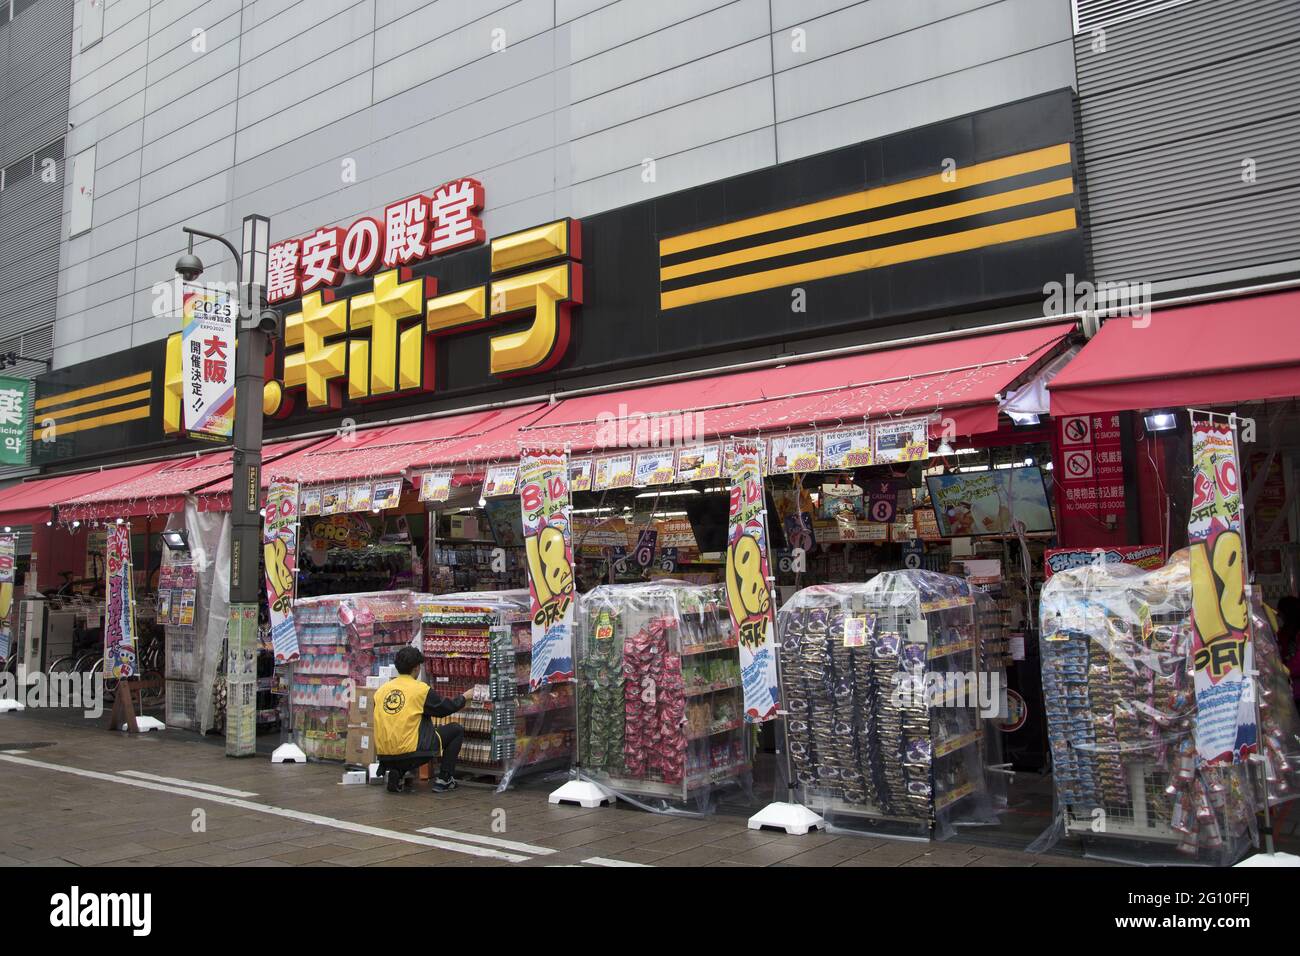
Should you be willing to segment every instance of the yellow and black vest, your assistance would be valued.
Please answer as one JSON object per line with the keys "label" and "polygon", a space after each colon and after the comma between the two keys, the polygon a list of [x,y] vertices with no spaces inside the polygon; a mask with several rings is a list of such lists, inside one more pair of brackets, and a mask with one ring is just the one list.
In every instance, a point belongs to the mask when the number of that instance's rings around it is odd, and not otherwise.
{"label": "yellow and black vest", "polygon": [[420,722],[424,719],[424,706],[430,690],[430,686],[409,675],[400,675],[380,687],[376,693],[374,710],[376,753],[381,756],[391,756],[415,752],[418,748]]}

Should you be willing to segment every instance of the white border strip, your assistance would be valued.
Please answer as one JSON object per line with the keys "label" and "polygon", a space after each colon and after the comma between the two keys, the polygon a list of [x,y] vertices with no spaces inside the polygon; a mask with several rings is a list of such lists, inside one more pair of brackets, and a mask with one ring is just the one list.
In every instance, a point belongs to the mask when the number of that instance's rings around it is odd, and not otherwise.
{"label": "white border strip", "polygon": [[648,864],[644,864],[601,857],[597,856],[584,859],[582,863],[591,865],[609,867],[648,867]]}
{"label": "white border strip", "polygon": [[435,827],[420,828],[417,832],[430,835],[454,838],[472,843],[476,843],[508,850],[513,850],[524,853],[539,855],[548,855],[556,853],[555,849],[541,846],[495,838]]}
{"label": "white border strip", "polygon": [[258,793],[232,789],[204,783],[156,775],[144,772],[132,770],[118,771],[119,775],[179,786],[183,786],[227,796],[247,798],[256,797]]}

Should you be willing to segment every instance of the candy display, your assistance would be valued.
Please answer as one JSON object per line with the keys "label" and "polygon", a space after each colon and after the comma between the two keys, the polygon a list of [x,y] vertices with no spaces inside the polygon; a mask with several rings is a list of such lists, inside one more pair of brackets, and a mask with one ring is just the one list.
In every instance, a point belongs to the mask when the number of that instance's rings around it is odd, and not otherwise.
{"label": "candy display", "polygon": [[1059,819],[1038,843],[1043,848],[1067,831],[1093,839],[1141,841],[1175,846],[1182,855],[1207,863],[1231,863],[1255,840],[1254,815],[1265,796],[1256,779],[1263,776],[1270,804],[1292,798],[1300,779],[1298,721],[1268,618],[1256,607],[1253,630],[1260,707],[1263,775],[1252,773],[1253,762],[1211,767],[1200,762],[1194,744],[1197,710],[1192,674],[1191,583],[1187,552],[1177,552],[1163,568],[1150,572],[1125,564],[1091,565],[1055,573],[1043,589],[1041,608],[1043,682]]}
{"label": "candy display", "polygon": [[975,610],[982,594],[963,579],[926,571],[894,571],[880,574],[863,584],[818,585],[798,591],[782,608],[778,619],[788,746],[794,779],[805,803],[825,816],[890,820],[947,836],[955,822],[990,822],[1005,805],[1005,786],[991,768],[999,762],[999,739],[992,720],[1004,711],[1005,682],[1000,655],[982,645],[1002,638],[1000,632],[980,634]]}
{"label": "candy display", "polygon": [[747,776],[751,768],[743,718],[738,651],[721,586],[695,586],[670,579],[647,583],[599,586],[583,596],[579,609],[579,637],[577,641],[579,774],[615,792],[675,804],[705,801],[713,786]]}
{"label": "candy display", "polygon": [[570,682],[528,690],[531,643],[528,591],[517,590],[418,596],[425,677],[441,697],[466,696],[467,707],[448,718],[434,718],[434,724],[458,722],[467,730],[460,756],[461,767],[476,774],[497,778],[506,787],[516,774],[566,766],[571,761],[574,711],[574,688]]}

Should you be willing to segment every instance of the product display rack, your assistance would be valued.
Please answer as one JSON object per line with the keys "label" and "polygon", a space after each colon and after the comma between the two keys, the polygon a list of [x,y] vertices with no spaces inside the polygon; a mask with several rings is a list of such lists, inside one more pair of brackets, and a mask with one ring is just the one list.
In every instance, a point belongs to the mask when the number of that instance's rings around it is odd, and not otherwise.
{"label": "product display rack", "polygon": [[398,650],[413,643],[419,629],[419,610],[409,590],[302,598],[295,603],[294,614],[301,655],[293,667],[289,695],[295,741],[308,757],[341,761],[345,759],[349,710],[355,686],[366,685],[368,677],[379,677],[382,668],[392,664]]}
{"label": "product display rack", "polygon": [[1044,587],[1041,608],[1043,686],[1060,828],[1093,841],[1134,841],[1175,846],[1181,854],[1204,861],[1231,863],[1251,840],[1255,801],[1244,765],[1202,766],[1195,753],[1197,706],[1192,674],[1191,585],[1185,551],[1156,572],[1146,573],[1125,564],[1089,566],[1056,573]]}
{"label": "product display rack", "polygon": [[[950,835],[952,824],[993,822],[1005,803],[1005,788],[997,771],[1001,750],[992,719],[1002,708],[1001,656],[984,651],[976,613],[978,591],[962,579],[927,571],[892,571],[878,575],[865,584],[820,585],[801,590],[781,610],[779,622],[787,739],[795,781],[805,804],[829,819],[840,817],[903,825],[924,834]],[[987,671],[980,658],[995,662]]]}
{"label": "product display rack", "polygon": [[618,794],[686,803],[714,787],[747,779],[752,767],[744,719],[738,648],[721,586],[692,586],[676,580],[598,587],[587,593],[581,601],[577,634],[579,774]]}
{"label": "product display rack", "polygon": [[528,591],[508,591],[419,596],[426,678],[439,697],[466,696],[466,708],[446,718],[434,718],[435,725],[457,722],[465,728],[465,738],[458,763],[465,772],[507,782],[519,773],[533,773],[567,766],[571,760],[573,743],[573,683],[546,686],[530,691],[531,633]]}

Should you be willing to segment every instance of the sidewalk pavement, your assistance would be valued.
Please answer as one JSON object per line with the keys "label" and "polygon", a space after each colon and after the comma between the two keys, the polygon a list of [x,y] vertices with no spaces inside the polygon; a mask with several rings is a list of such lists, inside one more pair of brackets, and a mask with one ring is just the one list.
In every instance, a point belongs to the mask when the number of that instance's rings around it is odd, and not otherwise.
{"label": "sidewalk pavement", "polygon": [[465,785],[451,794],[388,794],[382,786],[341,786],[341,767],[333,764],[271,765],[265,756],[237,760],[195,735],[167,731],[136,736],[108,732],[98,723],[76,726],[30,714],[0,714],[0,865],[151,866],[437,865],[496,866],[934,866],[955,867],[1096,865],[1067,855],[1038,856],[954,841],[931,843],[819,832],[799,837],[747,830],[744,817],[717,815],[701,818],[664,816],[621,805],[592,809],[550,806],[545,797],[554,786],[540,781],[500,794],[487,787]]}

